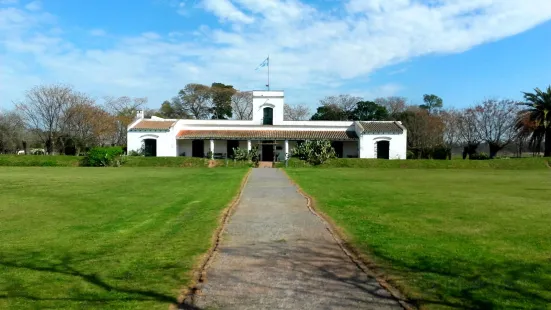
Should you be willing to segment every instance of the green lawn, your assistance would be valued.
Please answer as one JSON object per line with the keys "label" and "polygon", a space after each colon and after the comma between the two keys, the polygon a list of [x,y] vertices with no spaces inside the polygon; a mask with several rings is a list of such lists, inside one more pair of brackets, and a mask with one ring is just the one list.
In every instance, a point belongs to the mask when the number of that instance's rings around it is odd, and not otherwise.
{"label": "green lawn", "polygon": [[139,168],[5,168],[0,168],[0,309],[167,309],[169,304],[175,302],[179,292],[190,281],[190,270],[197,262],[197,258],[209,248],[212,234],[217,225],[221,212],[236,194],[247,169],[201,169]]}
{"label": "green lawn", "polygon": [[427,170],[405,169],[308,169],[288,169],[288,174],[298,182],[304,190],[315,198],[320,209],[335,220],[355,246],[372,258],[406,294],[424,308],[435,309],[455,308],[470,309],[551,309],[551,170],[514,171],[500,170]]}

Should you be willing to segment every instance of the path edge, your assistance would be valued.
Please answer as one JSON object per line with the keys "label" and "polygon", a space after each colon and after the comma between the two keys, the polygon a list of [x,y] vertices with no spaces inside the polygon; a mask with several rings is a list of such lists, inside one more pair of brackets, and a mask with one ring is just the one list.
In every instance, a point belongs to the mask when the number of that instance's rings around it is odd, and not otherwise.
{"label": "path edge", "polygon": [[250,167],[242,180],[238,192],[223,211],[219,218],[219,223],[211,238],[211,245],[205,254],[201,255],[192,271],[193,275],[189,284],[183,289],[181,291],[177,299],[178,304],[172,304],[169,306],[169,310],[187,309],[195,309],[194,304],[196,295],[201,289],[202,285],[206,280],[206,272],[210,265],[218,249],[221,242],[223,232],[224,232],[228,222],[236,207],[240,201],[245,187],[249,179],[252,170]]}
{"label": "path edge", "polygon": [[347,236],[335,223],[332,218],[331,218],[317,208],[315,199],[305,192],[287,173],[284,169],[278,169],[282,171],[289,180],[296,188],[298,193],[306,199],[308,208],[310,212],[320,219],[333,238],[348,258],[363,272],[369,276],[375,278],[379,284],[391,294],[400,304],[405,310],[413,310],[417,309],[405,296],[400,290],[394,287],[386,281],[382,275],[384,274],[383,269],[376,265],[366,254],[362,253],[347,241]]}

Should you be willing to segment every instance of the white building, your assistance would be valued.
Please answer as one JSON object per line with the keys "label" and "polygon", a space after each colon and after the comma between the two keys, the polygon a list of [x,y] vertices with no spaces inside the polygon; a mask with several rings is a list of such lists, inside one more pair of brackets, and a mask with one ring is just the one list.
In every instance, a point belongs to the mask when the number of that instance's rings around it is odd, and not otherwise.
{"label": "white building", "polygon": [[166,119],[155,117],[144,119],[143,111],[138,111],[138,118],[128,127],[127,152],[140,150],[144,146],[148,156],[173,157],[177,156],[204,157],[211,153],[216,158],[232,157],[234,147],[247,148],[258,147],[262,161],[284,160],[285,156],[302,140],[331,140],[339,158],[367,158],[406,159],[406,146],[407,129],[398,121],[378,121],[374,122],[354,121],[284,121],[284,91],[253,91],[253,120],[207,120],[185,119]]}

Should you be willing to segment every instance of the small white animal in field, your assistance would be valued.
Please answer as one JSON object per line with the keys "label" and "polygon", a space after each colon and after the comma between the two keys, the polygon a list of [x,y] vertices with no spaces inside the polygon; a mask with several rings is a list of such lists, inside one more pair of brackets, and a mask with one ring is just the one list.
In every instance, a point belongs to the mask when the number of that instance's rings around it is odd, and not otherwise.
{"label": "small white animal in field", "polygon": [[17,153],[17,155],[24,155],[25,153],[25,151],[23,150],[19,150]]}

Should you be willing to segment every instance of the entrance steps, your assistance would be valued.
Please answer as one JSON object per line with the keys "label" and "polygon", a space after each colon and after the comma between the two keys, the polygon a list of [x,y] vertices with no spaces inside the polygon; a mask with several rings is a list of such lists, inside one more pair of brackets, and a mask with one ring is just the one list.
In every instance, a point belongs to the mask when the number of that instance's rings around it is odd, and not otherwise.
{"label": "entrance steps", "polygon": [[273,162],[270,162],[262,161],[258,163],[258,168],[273,168],[274,166]]}

